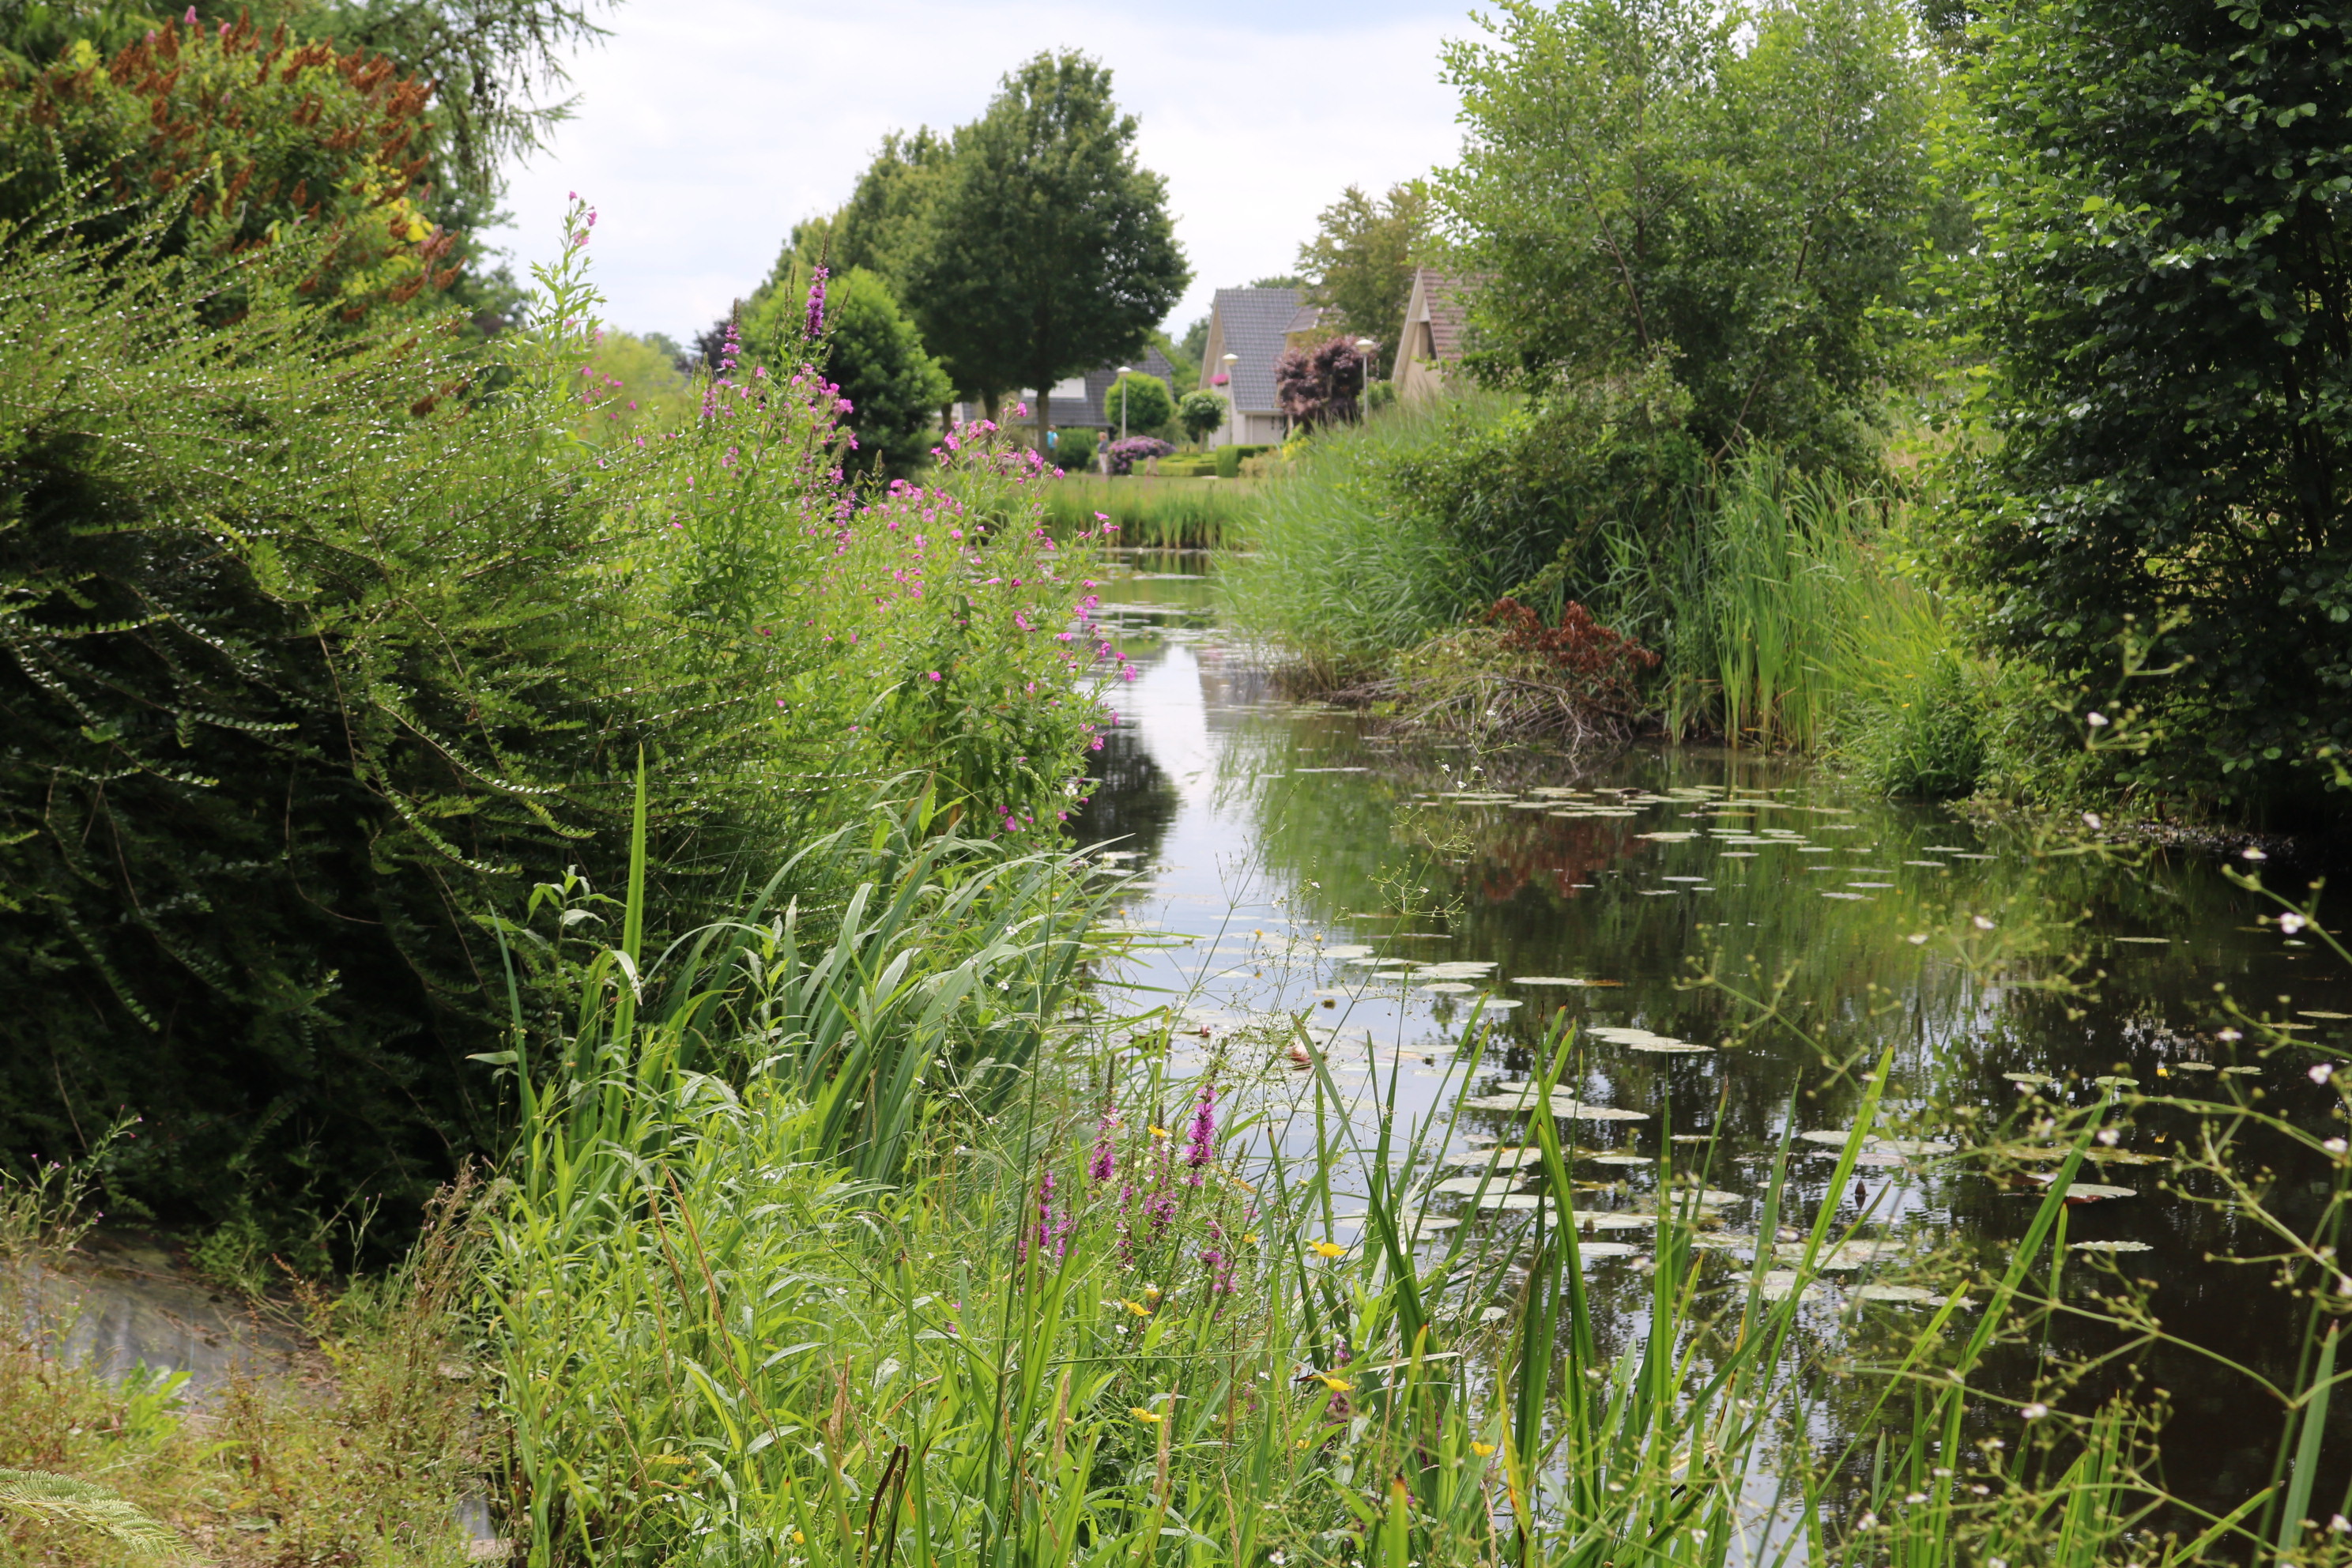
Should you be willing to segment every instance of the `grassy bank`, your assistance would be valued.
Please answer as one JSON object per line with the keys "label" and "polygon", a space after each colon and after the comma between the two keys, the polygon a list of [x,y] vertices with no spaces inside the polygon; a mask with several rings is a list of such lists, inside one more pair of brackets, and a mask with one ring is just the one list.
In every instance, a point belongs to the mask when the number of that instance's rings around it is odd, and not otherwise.
{"label": "grassy bank", "polygon": [[1579,604],[1602,626],[1655,654],[1632,706],[1670,733],[1837,754],[1892,791],[1950,794],[1971,787],[1982,769],[1982,668],[1960,651],[1937,596],[1907,564],[1922,518],[1888,487],[1794,472],[1766,452],[1716,465],[1677,447],[1673,432],[1625,438],[1612,409],[1530,410],[1496,398],[1467,397],[1324,435],[1266,486],[1244,554],[1220,573],[1234,625],[1276,649],[1308,684],[1330,690],[1379,683],[1388,710],[1418,725],[1447,721],[1511,739],[1510,700],[1452,700],[1455,689],[1546,689],[1519,708],[1538,717],[1542,732],[1611,732],[1622,724],[1631,668],[1571,635],[1549,667],[1496,622],[1497,602],[1509,595],[1554,627]]}
{"label": "grassy bank", "polygon": [[1130,547],[1209,549],[1231,546],[1244,536],[1259,488],[1258,480],[1213,478],[1164,479],[1149,476],[1105,477],[1073,473],[1043,488],[1047,518],[1057,532],[1076,532],[1095,528],[1098,512],[1117,526],[1118,542]]}

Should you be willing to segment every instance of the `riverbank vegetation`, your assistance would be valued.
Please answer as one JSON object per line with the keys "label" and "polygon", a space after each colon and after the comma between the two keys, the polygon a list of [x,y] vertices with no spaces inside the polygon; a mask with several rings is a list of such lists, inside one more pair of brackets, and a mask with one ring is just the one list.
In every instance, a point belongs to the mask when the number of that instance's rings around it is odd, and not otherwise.
{"label": "riverbank vegetation", "polygon": [[[2337,233],[2346,220],[2308,120],[2346,90],[2328,33],[2284,32],[2252,54],[2200,5],[2147,10],[1990,8],[1964,27],[1871,0],[1763,5],[1739,24],[1706,6],[1514,5],[1446,57],[1470,132],[1463,158],[1431,182],[1469,320],[1454,405],[1329,434],[1270,489],[1231,576],[1234,611],[1324,689],[1393,679],[1428,637],[1455,637],[1507,595],[1554,614],[1571,601],[1661,656],[1647,688],[1653,721],[1668,732],[1813,750],[1885,789],[2325,827],[2342,778],[2333,722],[2342,501],[2327,480],[2345,337],[2335,251],[2289,237]],[[2170,118],[2168,91],[2210,71],[2218,102],[2296,104],[2240,130]],[[2085,750],[2081,734],[2124,711],[2132,740]],[[2226,264],[2211,247],[2215,226],[2249,236]],[[2181,50],[2148,52],[2128,40],[2179,35]]]}
{"label": "riverbank vegetation", "polygon": [[[1773,1565],[1832,1568],[2352,1562],[2341,1461],[2347,1081],[2260,1008],[2178,1052],[2194,1084],[2032,1074],[2001,1107],[1893,1095],[1890,1058],[1843,1054],[1775,976],[1695,969],[1733,1045],[1769,1037],[1801,1064],[1768,1151],[1736,1171],[1715,1121],[1675,1128],[1662,1065],[1720,1048],[1479,998],[1455,974],[1270,921],[1234,952],[1321,968],[1314,1002],[1214,1035],[1123,978],[1122,859],[1066,840],[1128,664],[1097,621],[1105,547],[1229,545],[1232,613],[1314,679],[1424,731],[1664,728],[1838,756],[1883,788],[2283,808],[2334,777],[2337,669],[2338,154],[2315,140],[2343,94],[2317,24],[2212,19],[2074,0],[1989,16],[1964,51],[1883,0],[1505,4],[1487,41],[1448,48],[1472,144],[1425,192],[1478,290],[1460,395],[1300,438],[1250,479],[1061,480],[990,420],[928,428],[947,390],[1013,396],[1131,347],[1188,277],[1160,189],[1094,61],[1041,55],[953,137],[900,139],[686,365],[601,323],[593,206],[576,199],[529,288],[486,279],[463,247],[497,193],[486,168],[548,121],[511,91],[585,16],[518,2],[466,14],[541,41],[488,67],[373,8],[287,7],[288,21],[18,7],[0,26],[0,1561],[616,1564]],[[2246,1373],[2276,1429],[2269,1479],[2215,1509],[2172,1488],[2152,1457],[2165,1401],[2113,1368],[2171,1337],[2122,1245],[2069,1238],[2111,1163],[2242,1226],[2303,1325],[2291,1374]],[[73,1245],[99,1206],[183,1237],[190,1262],[316,1350],[300,1378],[231,1381],[200,1410],[169,1380],[76,1360]],[[2000,908],[1938,908],[1897,958],[1936,942],[1954,984],[2077,997],[2042,881]],[[1406,1110],[1403,1044],[1309,1028],[1360,958],[1435,987],[1432,1110]],[[1959,1171],[2005,1195],[1977,1229],[1910,1197]],[[2174,47],[2277,109],[2179,99]],[[2266,216],[2227,247],[2204,237],[2256,185]],[[1355,225],[1422,233],[1421,185]],[[1951,435],[1904,416],[1969,388]],[[2311,910],[2280,902],[2272,928],[2324,939]],[[1888,907],[1835,889],[1844,933]]]}

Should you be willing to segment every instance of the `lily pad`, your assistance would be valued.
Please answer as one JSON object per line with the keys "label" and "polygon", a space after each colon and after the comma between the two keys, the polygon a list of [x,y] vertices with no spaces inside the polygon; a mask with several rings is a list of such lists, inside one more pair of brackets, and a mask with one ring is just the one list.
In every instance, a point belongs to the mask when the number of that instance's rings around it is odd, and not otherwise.
{"label": "lily pad", "polygon": [[2352,1014],[2334,1011],[2308,1009],[2298,1011],[2298,1016],[2305,1018],[2325,1021],[2338,1021],[2352,1020]]}
{"label": "lily pad", "polygon": [[1646,1167],[1654,1164],[1655,1161],[1650,1156],[1630,1153],[1607,1152],[1603,1153],[1590,1153],[1580,1156],[1592,1163],[1612,1166]]}
{"label": "lily pad", "polygon": [[2133,935],[2117,935],[2111,940],[2120,942],[2150,945],[2169,945],[2172,940],[2165,937]]}
{"label": "lily pad", "polygon": [[1321,949],[1321,956],[1335,960],[1350,960],[1370,957],[1375,950],[1369,945],[1357,943],[1339,943],[1327,945]]}
{"label": "lily pad", "polygon": [[1583,1240],[1580,1239],[1577,1244],[1578,1256],[1586,1260],[1608,1259],[1634,1256],[1647,1250],[1633,1244],[1615,1242]]}
{"label": "lily pad", "polygon": [[1515,1212],[1528,1211],[1546,1206],[1557,1209],[1557,1200],[1545,1194],[1511,1193],[1500,1194],[1491,1192],[1477,1201],[1481,1210]]}
{"label": "lily pad", "polygon": [[1624,1211],[1572,1211],[1570,1217],[1577,1224],[1600,1230],[1619,1230],[1649,1229],[1656,1224],[1656,1216]]}
{"label": "lily pad", "polygon": [[2059,1080],[2052,1075],[2033,1072],[2008,1072],[2001,1076],[2023,1087],[2039,1087],[2054,1086]]}
{"label": "lily pad", "polygon": [[1853,1292],[1855,1299],[1867,1301],[1878,1301],[1912,1305],[1942,1305],[1942,1299],[1926,1289],[1911,1286],[1870,1284],[1859,1287]]}
{"label": "lily pad", "polygon": [[1524,1147],[1501,1147],[1488,1150],[1476,1150],[1448,1156],[1444,1162],[1447,1166],[1456,1168],[1489,1168],[1504,1170],[1517,1170],[1539,1164],[1543,1157],[1539,1149]]}
{"label": "lily pad", "polygon": [[1428,1190],[1433,1194],[1472,1196],[1483,1190],[1492,1194],[1513,1184],[1514,1178],[1508,1176],[1492,1177],[1470,1175],[1444,1179],[1433,1184]]}
{"label": "lily pad", "polygon": [[1471,984],[1456,981],[1437,981],[1414,986],[1415,991],[1425,994],[1475,994],[1478,988]]}
{"label": "lily pad", "polygon": [[1578,978],[1538,975],[1511,977],[1510,984],[1519,985],[1581,988],[1595,983]]}
{"label": "lily pad", "polygon": [[2152,1245],[2142,1241],[2126,1240],[2090,1240],[2070,1243],[2070,1250],[2113,1254],[2149,1252],[2155,1250]]}
{"label": "lily pad", "polygon": [[[1816,1259],[1816,1268],[1827,1271],[1850,1271],[1877,1263],[1896,1259],[1906,1256],[1906,1249],[1901,1243],[1886,1240],[1849,1240],[1822,1249]],[[1802,1242],[1778,1243],[1774,1248],[1774,1258],[1792,1261],[1801,1260],[1807,1245]]]}
{"label": "lily pad", "polygon": [[[2068,1203],[2085,1203],[2116,1200],[2137,1195],[2137,1190],[2117,1186],[2076,1182],[2063,1189],[2062,1195]],[[2055,1182],[2056,1176],[2052,1175],[2031,1178],[2047,1186]]]}
{"label": "lily pad", "polygon": [[1776,1269],[1766,1272],[1759,1283],[1759,1293],[1765,1300],[1780,1301],[1796,1295],[1801,1301],[1816,1301],[1823,1299],[1826,1293],[1819,1284],[1806,1284],[1799,1295],[1799,1276],[1795,1271]]}

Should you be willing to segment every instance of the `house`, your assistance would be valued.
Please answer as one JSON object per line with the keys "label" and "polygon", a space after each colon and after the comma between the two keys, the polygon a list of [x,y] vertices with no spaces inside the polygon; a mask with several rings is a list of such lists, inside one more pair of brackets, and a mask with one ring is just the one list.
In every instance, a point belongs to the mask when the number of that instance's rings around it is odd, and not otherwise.
{"label": "house", "polygon": [[[1201,371],[1201,384],[1226,397],[1231,408],[1225,426],[1210,437],[1210,445],[1272,445],[1283,441],[1287,428],[1276,395],[1275,366],[1287,346],[1286,336],[1304,302],[1300,291],[1293,289],[1221,289],[1214,292]],[[1224,359],[1228,353],[1236,356],[1229,366]]]}
{"label": "house", "polygon": [[1475,284],[1425,267],[1415,268],[1391,374],[1401,402],[1416,403],[1443,394],[1449,367],[1457,364],[1462,353],[1466,293]]}
{"label": "house", "polygon": [[1285,330],[1286,348],[1312,351],[1344,331],[1344,321],[1335,307],[1302,302]]}
{"label": "house", "polygon": [[[1047,424],[1054,428],[1091,428],[1099,432],[1112,429],[1103,412],[1107,395],[1118,378],[1118,366],[1106,365],[1058,383],[1052,388]],[[1130,366],[1136,374],[1154,375],[1169,385],[1172,395],[1183,395],[1176,368],[1156,346],[1151,346]],[[984,416],[984,407],[976,402],[959,401],[950,405],[950,417],[959,422],[975,421]],[[1000,423],[1015,423],[1010,410],[1015,401],[1034,409],[1034,395],[1026,392],[1005,395],[999,410]],[[1024,427],[1030,421],[1024,416],[1016,422]]]}
{"label": "house", "polygon": [[[1089,427],[1116,437],[1116,428],[1104,414],[1107,397],[1118,378],[1117,365],[1104,365],[1081,376],[1070,377],[1054,385],[1048,411],[1049,424],[1057,428]],[[1129,362],[1137,374],[1155,376],[1167,384],[1172,395],[1181,397],[1184,389],[1179,386],[1177,370],[1157,346],[1149,346],[1140,358]]]}

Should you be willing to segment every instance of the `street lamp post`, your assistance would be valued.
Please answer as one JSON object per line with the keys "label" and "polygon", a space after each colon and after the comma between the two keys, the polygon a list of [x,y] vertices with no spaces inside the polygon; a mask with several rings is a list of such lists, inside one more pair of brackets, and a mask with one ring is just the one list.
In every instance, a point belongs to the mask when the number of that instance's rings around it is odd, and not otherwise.
{"label": "street lamp post", "polygon": [[1229,352],[1221,356],[1226,377],[1226,397],[1228,407],[1228,445],[1238,445],[1238,417],[1237,385],[1234,380],[1234,372],[1239,357],[1237,353]]}
{"label": "street lamp post", "polygon": [[1360,419],[1369,419],[1369,395],[1373,361],[1372,355],[1378,345],[1376,341],[1369,337],[1360,337],[1354,342],[1360,356]]}
{"label": "street lamp post", "polygon": [[1122,365],[1118,368],[1121,416],[1121,441],[1126,441],[1129,433],[1128,410],[1125,390],[1125,380],[1133,373],[1131,367]]}

